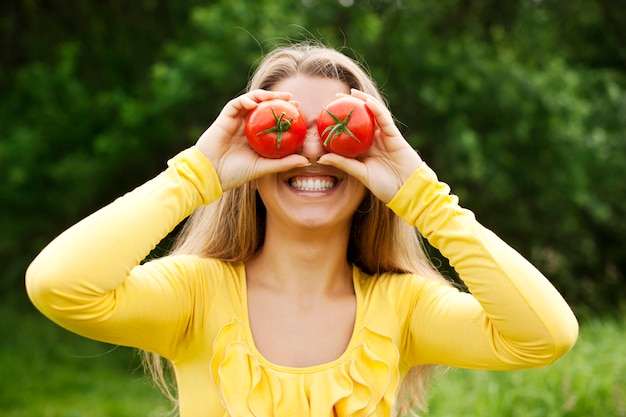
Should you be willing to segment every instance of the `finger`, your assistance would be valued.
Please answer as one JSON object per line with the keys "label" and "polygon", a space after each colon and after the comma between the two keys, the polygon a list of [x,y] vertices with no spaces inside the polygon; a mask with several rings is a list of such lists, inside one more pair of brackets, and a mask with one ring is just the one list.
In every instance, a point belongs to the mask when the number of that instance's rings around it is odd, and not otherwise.
{"label": "finger", "polygon": [[249,92],[242,96],[249,96],[257,102],[274,99],[279,99],[288,101],[292,98],[292,94],[290,92],[278,91],[265,90],[261,89],[257,89]]}
{"label": "finger", "polygon": [[274,99],[280,99],[288,101],[292,98],[292,94],[288,92],[280,92],[258,89],[241,95],[229,101],[220,114],[223,116],[234,118],[239,116],[248,112],[257,107],[259,102]]}
{"label": "finger", "polygon": [[350,95],[356,98],[358,98],[364,101],[366,101],[369,99],[367,98],[372,98],[374,97],[360,90],[353,88],[350,91]]}
{"label": "finger", "polygon": [[401,134],[395,123],[395,122],[388,108],[377,100],[373,98],[368,98],[365,104],[370,110],[374,116],[378,125],[382,131],[386,136],[400,136]]}
{"label": "finger", "polygon": [[257,160],[256,167],[256,178],[264,176],[269,174],[287,171],[291,169],[310,166],[311,164],[307,157],[297,154],[292,154],[282,158],[276,159],[265,158],[261,157]]}
{"label": "finger", "polygon": [[338,98],[345,97],[350,97],[351,95],[352,94],[342,93],[337,93],[334,95]]}
{"label": "finger", "polygon": [[224,107],[219,115],[227,117],[232,118],[239,116],[243,111],[247,111],[251,110],[259,104],[250,96],[246,95],[242,95],[229,101]]}
{"label": "finger", "polygon": [[367,171],[365,165],[360,160],[353,158],[348,158],[335,153],[328,153],[323,155],[318,159],[317,163],[334,167],[339,169],[358,180],[367,186]]}

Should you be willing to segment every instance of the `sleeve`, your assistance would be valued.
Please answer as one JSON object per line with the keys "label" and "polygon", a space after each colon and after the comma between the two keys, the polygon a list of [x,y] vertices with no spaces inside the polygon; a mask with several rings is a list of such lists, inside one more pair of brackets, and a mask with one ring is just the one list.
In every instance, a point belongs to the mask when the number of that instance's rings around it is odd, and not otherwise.
{"label": "sleeve", "polygon": [[191,324],[198,291],[211,291],[198,286],[209,285],[201,278],[206,269],[199,258],[191,256],[174,256],[140,264],[157,244],[196,208],[216,200],[222,193],[217,175],[209,162],[200,151],[193,147],[182,152],[169,161],[167,169],[153,179],[109,204],[67,230],[51,242],[33,261],[26,272],[26,288],[31,301],[44,315],[69,330],[87,337],[107,342],[146,349],[170,357],[176,348],[176,344]]}
{"label": "sleeve", "polygon": [[417,227],[421,234],[448,259],[472,294],[461,292],[452,287],[436,281],[422,281],[421,287],[412,303],[413,307],[408,319],[409,331],[409,366],[424,364],[437,364],[476,369],[516,369],[543,366],[551,363],[568,351],[577,340],[578,324],[574,315],[562,296],[540,272],[517,252],[493,233],[477,222],[472,212],[459,206],[457,197],[451,194],[448,186],[438,180],[434,172],[423,163],[400,189],[388,206],[409,224]]}

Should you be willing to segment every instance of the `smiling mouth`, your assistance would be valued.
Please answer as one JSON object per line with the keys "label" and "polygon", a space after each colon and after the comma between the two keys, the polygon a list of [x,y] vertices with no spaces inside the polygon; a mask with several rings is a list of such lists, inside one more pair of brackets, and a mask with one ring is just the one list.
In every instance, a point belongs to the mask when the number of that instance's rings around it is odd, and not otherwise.
{"label": "smiling mouth", "polygon": [[331,176],[316,176],[312,177],[308,176],[296,176],[289,179],[288,182],[291,187],[297,190],[306,191],[326,191],[330,190],[336,186],[338,182],[338,178]]}

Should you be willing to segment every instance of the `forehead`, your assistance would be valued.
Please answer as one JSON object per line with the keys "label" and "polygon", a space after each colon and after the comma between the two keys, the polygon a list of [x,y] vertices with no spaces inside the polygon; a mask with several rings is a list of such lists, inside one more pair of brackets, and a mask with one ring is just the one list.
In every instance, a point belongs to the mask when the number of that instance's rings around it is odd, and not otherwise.
{"label": "forehead", "polygon": [[301,112],[305,115],[310,114],[317,116],[322,109],[329,103],[336,98],[336,93],[342,93],[349,94],[350,90],[346,83],[336,79],[306,76],[302,75],[297,75],[277,82],[270,90],[289,92],[293,95],[293,100],[298,101]]}

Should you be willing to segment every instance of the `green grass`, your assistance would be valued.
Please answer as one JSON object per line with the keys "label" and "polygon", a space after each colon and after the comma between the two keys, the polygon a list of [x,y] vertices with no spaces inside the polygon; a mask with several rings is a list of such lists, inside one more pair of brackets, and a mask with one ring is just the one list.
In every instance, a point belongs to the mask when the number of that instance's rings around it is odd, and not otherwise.
{"label": "green grass", "polygon": [[[143,373],[136,353],[133,349],[114,347],[85,339],[67,332],[33,311],[22,312],[0,306],[0,416],[5,417],[163,417],[172,408]],[[626,321],[613,319],[591,319],[582,323],[580,338],[573,350],[552,366],[529,371],[497,372],[450,370],[436,380],[431,394],[430,411],[426,417],[481,417],[485,416],[526,417],[604,416],[626,417]]]}
{"label": "green grass", "polygon": [[165,416],[172,407],[144,374],[136,350],[112,346],[82,338],[57,326],[39,314],[31,311],[19,313],[0,307],[0,416],[5,417],[152,417]]}
{"label": "green grass", "polygon": [[626,417],[626,321],[613,319],[592,319],[582,322],[578,343],[563,358],[548,367],[530,370],[501,372],[491,371],[450,370],[435,381],[431,394],[429,417],[484,416],[531,417]]}

